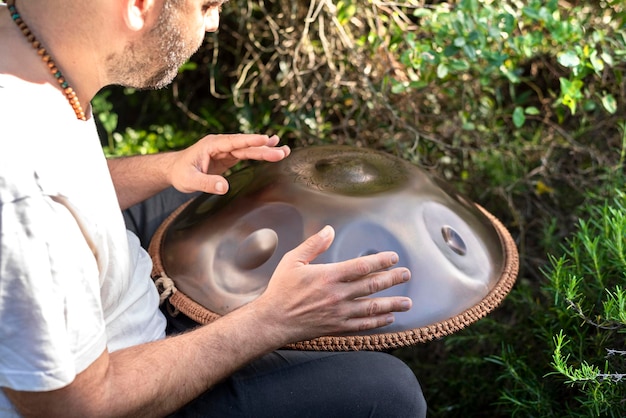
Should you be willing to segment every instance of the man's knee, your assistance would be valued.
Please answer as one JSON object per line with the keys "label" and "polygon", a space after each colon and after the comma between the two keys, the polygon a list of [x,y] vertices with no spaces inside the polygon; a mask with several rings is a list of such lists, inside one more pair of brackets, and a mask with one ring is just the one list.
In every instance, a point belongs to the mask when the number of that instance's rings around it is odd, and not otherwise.
{"label": "man's knee", "polygon": [[390,417],[425,417],[427,408],[426,402],[418,380],[412,370],[402,361],[391,355],[379,353],[372,353],[364,359],[369,383],[360,389],[370,392],[363,396],[372,400],[376,411],[380,416]]}

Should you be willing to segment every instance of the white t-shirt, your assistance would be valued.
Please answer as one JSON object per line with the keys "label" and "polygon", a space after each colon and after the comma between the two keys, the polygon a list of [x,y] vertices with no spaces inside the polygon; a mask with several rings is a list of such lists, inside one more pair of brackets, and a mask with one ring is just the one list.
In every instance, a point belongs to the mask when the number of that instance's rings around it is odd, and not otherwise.
{"label": "white t-shirt", "polygon": [[[85,122],[72,118],[73,112],[64,98],[47,85],[34,85],[0,73],[0,386],[17,390],[48,391],[66,386],[106,349],[112,351],[165,337],[165,320],[158,309],[158,293],[150,278],[151,260],[135,236],[126,230],[93,120]],[[0,390],[0,417],[11,416],[15,413],[9,401]]]}

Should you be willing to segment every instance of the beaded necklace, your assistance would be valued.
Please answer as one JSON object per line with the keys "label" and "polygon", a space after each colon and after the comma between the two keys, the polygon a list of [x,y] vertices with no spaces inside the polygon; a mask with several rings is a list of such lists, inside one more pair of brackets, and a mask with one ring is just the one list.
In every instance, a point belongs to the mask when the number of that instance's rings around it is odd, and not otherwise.
{"label": "beaded necklace", "polygon": [[23,34],[31,44],[34,49],[36,49],[38,54],[49,69],[50,72],[55,78],[61,87],[65,95],[79,120],[86,120],[86,116],[75,92],[70,86],[61,72],[57,67],[50,55],[40,42],[35,37],[21,17],[15,6],[15,0],[5,0],[12,19],[17,25]]}

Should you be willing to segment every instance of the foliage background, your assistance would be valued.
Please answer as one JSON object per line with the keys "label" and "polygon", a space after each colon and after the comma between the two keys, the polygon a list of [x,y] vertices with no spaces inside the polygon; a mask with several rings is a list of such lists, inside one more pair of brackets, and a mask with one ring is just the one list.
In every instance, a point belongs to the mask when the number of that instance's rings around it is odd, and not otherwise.
{"label": "foliage background", "polygon": [[276,133],[292,147],[331,142],[380,149],[398,155],[440,176],[502,220],[517,241],[522,267],[515,288],[497,311],[463,331],[438,341],[393,352],[411,365],[423,386],[433,416],[626,416],[626,390],[622,381],[626,316],[621,243],[624,239],[622,186],[626,139],[624,110],[626,49],[625,10],[622,2],[609,0],[567,1],[462,0],[446,2],[419,0],[232,0],[224,9],[219,33],[209,34],[202,49],[184,66],[170,89],[143,92],[113,87],[103,90],[93,101],[107,155],[115,156],[182,148],[208,133],[243,132]]}

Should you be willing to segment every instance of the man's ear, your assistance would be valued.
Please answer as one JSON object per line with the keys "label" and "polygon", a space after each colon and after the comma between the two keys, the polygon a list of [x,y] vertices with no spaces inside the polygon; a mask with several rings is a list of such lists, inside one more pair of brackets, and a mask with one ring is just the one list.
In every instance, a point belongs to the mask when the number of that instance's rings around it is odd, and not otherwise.
{"label": "man's ear", "polygon": [[126,24],[131,30],[138,31],[142,30],[146,23],[148,12],[155,8],[155,0],[127,0],[127,7],[124,14]]}

